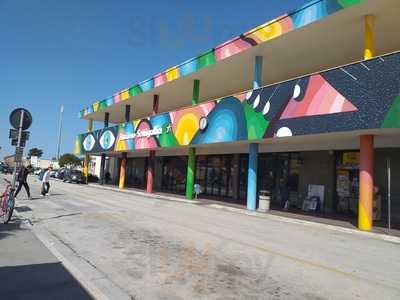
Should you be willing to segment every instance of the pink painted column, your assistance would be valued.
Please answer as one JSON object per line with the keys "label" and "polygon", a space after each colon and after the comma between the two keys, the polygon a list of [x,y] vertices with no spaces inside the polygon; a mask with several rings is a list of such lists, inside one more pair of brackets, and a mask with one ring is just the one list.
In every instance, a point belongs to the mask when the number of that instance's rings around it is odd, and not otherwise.
{"label": "pink painted column", "polygon": [[372,220],[373,205],[374,183],[374,179],[373,175],[374,171],[374,137],[371,135],[364,135],[360,137],[360,171],[359,178],[360,176],[359,190],[358,228],[361,230],[371,231],[373,223]]}
{"label": "pink painted column", "polygon": [[[153,192],[154,172],[155,162],[155,150],[150,150],[148,159],[147,170],[147,175],[146,192],[151,193]],[[159,96],[154,94],[153,99],[153,107],[152,114],[153,116],[157,114],[159,110]]]}

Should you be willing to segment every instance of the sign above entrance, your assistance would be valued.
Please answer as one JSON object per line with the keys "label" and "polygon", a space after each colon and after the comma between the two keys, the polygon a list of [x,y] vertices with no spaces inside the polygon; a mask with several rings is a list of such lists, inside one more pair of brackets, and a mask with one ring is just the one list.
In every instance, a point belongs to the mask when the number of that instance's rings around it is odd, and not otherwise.
{"label": "sign above entrance", "polygon": [[144,130],[139,129],[138,128],[136,132],[127,134],[122,134],[118,137],[121,141],[138,138],[148,138],[152,136],[158,136],[164,133],[169,133],[171,130],[171,124],[169,124],[164,131],[163,127],[156,127],[152,129],[142,129]]}
{"label": "sign above entrance", "polygon": [[343,164],[348,165],[354,165],[359,164],[359,152],[344,152],[343,155]]}

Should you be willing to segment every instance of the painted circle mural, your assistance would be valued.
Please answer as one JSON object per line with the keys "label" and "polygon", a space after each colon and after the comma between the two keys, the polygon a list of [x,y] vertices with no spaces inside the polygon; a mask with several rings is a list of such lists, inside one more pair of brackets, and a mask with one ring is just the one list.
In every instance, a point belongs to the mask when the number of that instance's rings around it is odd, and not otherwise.
{"label": "painted circle mural", "polygon": [[108,150],[109,149],[113,146],[115,141],[115,137],[113,133],[109,130],[107,130],[101,135],[100,140],[100,145],[104,150]]}
{"label": "painted circle mural", "polygon": [[201,117],[199,121],[199,129],[202,131],[204,131],[206,128],[208,124],[207,118],[205,117]]}
{"label": "painted circle mural", "polygon": [[90,134],[86,136],[83,142],[83,146],[86,151],[90,151],[94,148],[95,144],[95,139],[93,135],[91,134]]}

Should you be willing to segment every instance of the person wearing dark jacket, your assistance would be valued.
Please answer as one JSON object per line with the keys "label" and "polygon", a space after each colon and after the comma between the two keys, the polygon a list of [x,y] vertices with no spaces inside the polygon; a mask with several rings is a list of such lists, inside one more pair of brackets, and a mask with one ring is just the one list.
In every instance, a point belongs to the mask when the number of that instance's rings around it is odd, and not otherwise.
{"label": "person wearing dark jacket", "polygon": [[[22,187],[23,185],[24,187],[29,199],[31,199],[30,190],[29,186],[27,182],[27,178],[29,171],[25,166],[21,166],[17,179],[18,183],[18,188],[16,189],[15,196],[16,198]],[[28,167],[29,169],[29,166]]]}

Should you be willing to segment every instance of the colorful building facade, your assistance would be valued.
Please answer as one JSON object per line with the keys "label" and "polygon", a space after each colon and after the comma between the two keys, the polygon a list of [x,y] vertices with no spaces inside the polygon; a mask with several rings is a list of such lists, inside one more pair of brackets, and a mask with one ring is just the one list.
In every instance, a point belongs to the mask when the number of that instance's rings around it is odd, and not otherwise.
{"label": "colorful building facade", "polygon": [[[400,129],[400,40],[395,38],[395,24],[400,25],[394,12],[400,5],[394,0],[320,0],[308,3],[299,9],[259,26],[200,55],[84,108],[79,114],[81,118],[89,120],[88,132],[77,135],[75,146],[77,155],[102,155],[102,180],[107,172],[109,180],[121,188],[130,187],[141,188],[149,192],[165,192],[183,194],[189,199],[193,198],[195,184],[201,187],[202,197],[246,205],[249,210],[258,209],[260,195],[266,195],[275,209],[288,209],[334,215],[341,214],[357,218],[360,229],[371,230],[374,221],[384,223],[388,215],[384,211],[388,190],[382,175],[388,162],[400,167]],[[400,190],[393,193],[394,220],[400,217]],[[103,129],[92,130],[93,121],[104,122]]]}

